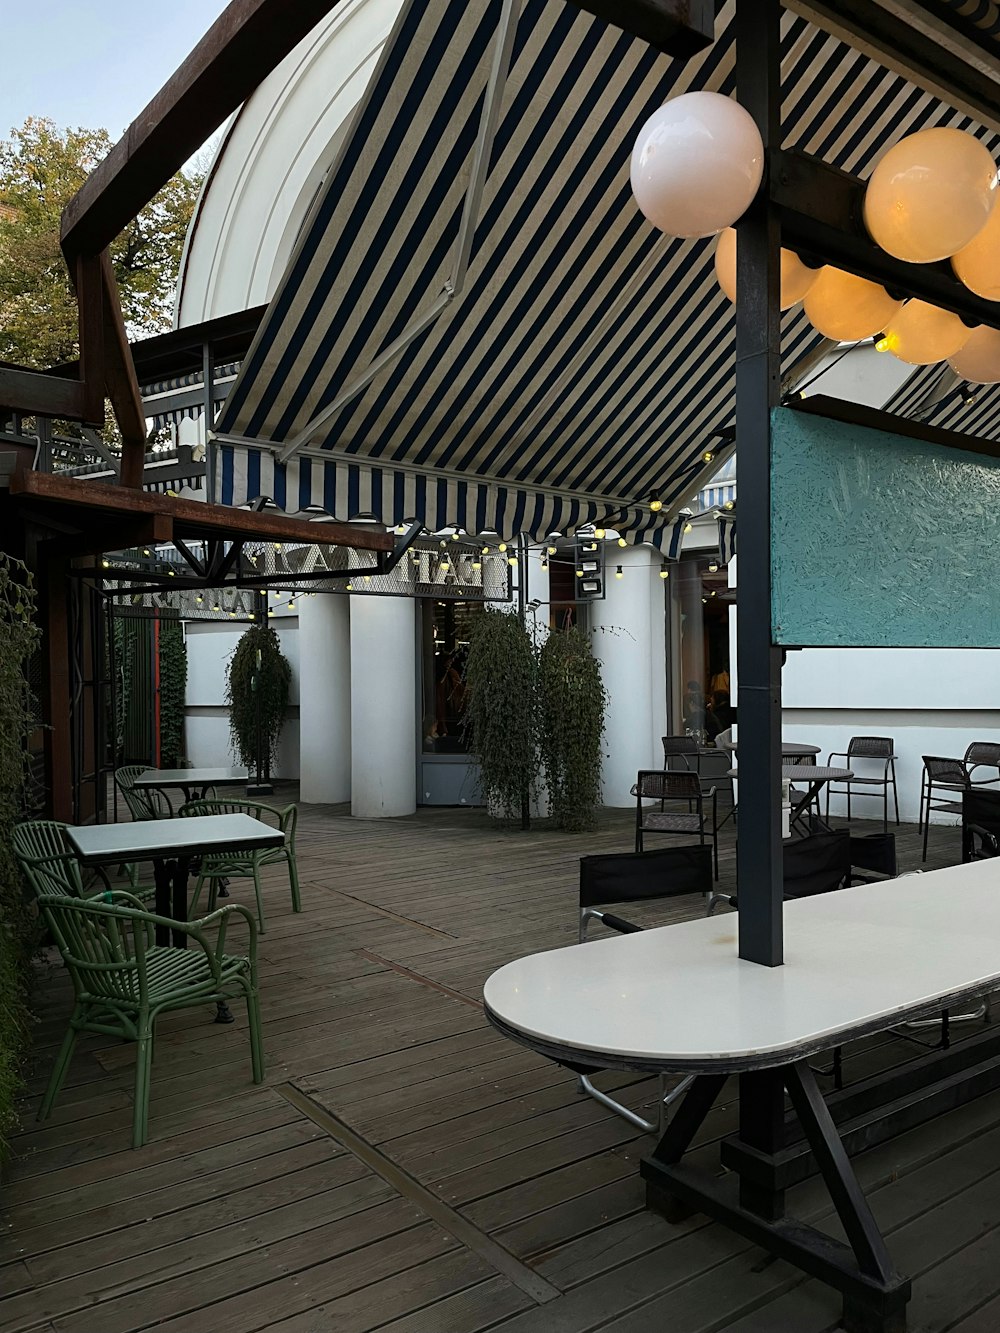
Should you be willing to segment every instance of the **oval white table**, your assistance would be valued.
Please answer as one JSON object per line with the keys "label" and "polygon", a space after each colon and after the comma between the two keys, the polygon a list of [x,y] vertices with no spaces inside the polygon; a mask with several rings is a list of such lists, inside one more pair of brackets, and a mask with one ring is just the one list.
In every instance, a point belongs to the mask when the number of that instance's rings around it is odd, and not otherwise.
{"label": "oval white table", "polygon": [[[668,1211],[678,1200],[717,1219],[844,1293],[846,1327],[888,1333],[903,1329],[910,1282],[896,1274],[807,1059],[843,1042],[1000,989],[1000,861],[986,861],[789,902],[784,907],[785,964],[771,969],[737,958],[737,915],[705,919],[571,946],[513,961],[487,979],[483,1005],[492,1024],[510,1038],[574,1069],[616,1068],[697,1075],[654,1153],[641,1164],[651,1205]],[[765,1158],[782,1151],[786,1088],[851,1243],[844,1245],[784,1215],[783,1192],[763,1187]],[[742,1074],[740,1134],[746,1167],[735,1198],[729,1181],[688,1169],[680,1160],[730,1074]]]}

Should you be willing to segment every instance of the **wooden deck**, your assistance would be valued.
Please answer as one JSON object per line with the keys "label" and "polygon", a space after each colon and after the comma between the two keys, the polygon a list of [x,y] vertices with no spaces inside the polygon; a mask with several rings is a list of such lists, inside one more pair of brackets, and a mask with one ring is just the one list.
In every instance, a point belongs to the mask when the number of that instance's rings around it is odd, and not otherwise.
{"label": "wooden deck", "polygon": [[[834,1294],[701,1217],[675,1227],[645,1211],[636,1163],[650,1142],[575,1089],[574,1077],[495,1035],[478,1004],[485,976],[512,957],[574,940],[576,859],[582,852],[630,848],[631,814],[610,814],[594,836],[497,831],[476,811],[422,812],[416,819],[358,822],[331,808],[303,807],[299,850],[305,912],[293,916],[280,872],[268,880],[269,929],[261,944],[268,1076],[264,1086],[251,1085],[245,1022],[215,1026],[209,1010],[175,1016],[161,1023],[151,1097],[151,1143],[129,1150],[133,1047],[92,1038],[83,1043],[52,1121],[41,1127],[32,1118],[68,1013],[68,989],[56,959],[40,968],[36,1071],[4,1197],[0,1330],[70,1333],[256,1333],[358,1333],[376,1328],[401,1333],[576,1333],[609,1329],[619,1333],[818,1333],[838,1326]],[[987,1096],[856,1160],[897,1265],[915,1279],[910,1330],[985,1333],[1000,1329],[1000,1097]],[[912,1046],[884,1037],[852,1049],[848,1078],[912,1056]],[[830,1203],[815,1180],[794,1190],[791,1204],[801,1214],[832,1228]],[[711,1163],[714,1140],[734,1124],[736,1084],[706,1125],[696,1156]],[[648,1105],[654,1085],[635,1076],[601,1076],[635,1106]],[[957,860],[958,831],[934,829],[932,865]],[[915,829],[901,830],[904,868],[917,865]],[[681,898],[659,920],[700,913],[700,902]],[[733,878],[732,824],[723,851],[723,884]]]}

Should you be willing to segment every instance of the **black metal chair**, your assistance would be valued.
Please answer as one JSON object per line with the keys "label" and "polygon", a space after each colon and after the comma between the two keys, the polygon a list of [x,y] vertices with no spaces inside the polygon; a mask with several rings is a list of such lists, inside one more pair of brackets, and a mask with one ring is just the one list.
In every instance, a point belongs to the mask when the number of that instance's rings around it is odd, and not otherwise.
{"label": "black metal chair", "polygon": [[[848,830],[841,829],[789,840],[783,843],[783,898],[789,900],[835,891],[847,886],[852,881],[851,838]],[[710,896],[706,915],[713,915],[716,907],[722,902],[738,909],[738,894],[716,894]]]}
{"label": "black metal chair", "polygon": [[[604,910],[607,905],[656,901],[696,893],[710,897],[713,883],[712,854],[707,843],[690,846],[675,846],[647,852],[593,855],[581,858],[579,888],[579,939],[586,943],[588,927],[593,920],[618,933],[640,932],[644,927]],[[665,1085],[665,1076],[661,1076],[656,1120],[647,1120],[593,1086],[589,1072],[577,1069],[580,1090],[645,1132],[661,1134],[667,1108],[680,1097],[693,1080],[689,1077],[668,1091]]]}
{"label": "black metal chair", "polygon": [[962,795],[962,863],[996,858],[1000,854],[1000,791],[990,791],[979,789],[968,789]]}
{"label": "black metal chair", "polygon": [[[671,735],[661,737],[664,757],[664,770],[698,771],[698,765],[699,747],[697,742],[691,735]],[[680,764],[674,764],[670,761],[680,759]]]}
{"label": "black metal chair", "polygon": [[[965,753],[964,759],[971,787],[992,787],[1000,782],[1000,743],[986,742],[971,742]],[[987,768],[995,770],[994,775],[989,777],[975,777],[975,771],[979,768]]]}
{"label": "black metal chair", "polygon": [[[883,802],[883,829],[888,830],[888,799],[890,786],[893,793],[896,825],[899,823],[898,793],[896,784],[894,742],[891,737],[871,736],[855,736],[850,739],[847,752],[830,752],[826,765],[832,768],[835,757],[847,760],[846,766],[854,772],[854,776],[841,782],[828,784],[826,790],[826,814],[829,819],[831,793],[847,795],[847,817],[850,821],[852,792],[855,797],[879,797],[879,792],[875,790],[852,791],[856,788],[880,788]],[[857,772],[858,761],[868,766],[868,771]],[[881,773],[871,770],[881,763]]]}
{"label": "black metal chair", "polygon": [[959,794],[961,798],[971,787],[969,773],[964,760],[950,757],[924,755],[922,759],[923,765],[918,826],[923,829],[922,861],[926,861],[929,829],[929,817],[932,810],[962,814],[962,800],[934,798],[935,790]]}
{"label": "black metal chair", "polygon": [[[651,833],[672,836],[697,834],[702,845],[706,842],[706,822],[705,801],[711,801],[711,833],[715,877],[718,877],[717,796],[715,787],[704,793],[698,773],[651,770],[641,770],[632,789],[636,802],[635,852],[643,852],[644,835]],[[666,808],[668,803],[686,803],[687,810],[670,811]],[[658,801],[658,808],[647,806],[646,801]]]}

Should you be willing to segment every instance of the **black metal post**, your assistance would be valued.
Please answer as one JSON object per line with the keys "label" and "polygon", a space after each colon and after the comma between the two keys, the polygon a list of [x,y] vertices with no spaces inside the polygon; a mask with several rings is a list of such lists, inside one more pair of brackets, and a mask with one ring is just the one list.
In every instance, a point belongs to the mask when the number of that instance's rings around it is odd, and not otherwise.
{"label": "black metal post", "polygon": [[[740,529],[737,668],[738,674],[739,763],[753,778],[741,785],[738,813],[739,954],[742,958],[771,967],[783,963],[782,896],[780,709],[780,657],[771,636],[770,510],[770,413],[778,401],[780,366],[779,261],[780,237],[776,212],[770,204],[766,177],[756,200],[738,224],[736,335],[737,435],[739,466]],[[739,99],[757,122],[766,150],[780,145],[780,0],[762,0],[736,8],[736,68]]]}
{"label": "black metal post", "polygon": [[[255,714],[255,781],[247,784],[247,796],[271,795],[273,791],[269,771],[269,757],[265,751],[261,705],[260,675],[262,667],[259,650],[254,674]],[[267,617],[267,591],[254,591],[254,623],[261,627],[266,627]]]}
{"label": "black metal post", "polygon": [[[519,533],[517,538],[518,576],[517,596],[518,600],[518,615],[523,628],[527,629],[526,620],[528,565],[528,542],[524,533]],[[521,826],[524,831],[530,830],[530,793],[526,791],[522,794],[521,805]]]}
{"label": "black metal post", "polygon": [[210,503],[214,503],[216,499],[215,464],[215,445],[211,438],[215,423],[214,379],[215,366],[212,345],[206,341],[202,348],[202,358],[204,401],[205,471],[206,500]]}

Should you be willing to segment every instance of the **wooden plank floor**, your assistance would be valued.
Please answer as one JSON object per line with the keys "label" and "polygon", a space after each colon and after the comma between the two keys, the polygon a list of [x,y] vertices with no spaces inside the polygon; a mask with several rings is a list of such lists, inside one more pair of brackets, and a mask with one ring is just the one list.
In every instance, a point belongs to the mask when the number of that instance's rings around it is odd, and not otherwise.
{"label": "wooden plank floor", "polygon": [[[361,823],[333,808],[303,807],[298,839],[304,913],[291,914],[286,880],[275,870],[265,883],[270,927],[260,942],[268,1079],[251,1084],[245,1021],[217,1027],[206,1009],[162,1021],[153,1073],[150,1144],[129,1150],[133,1047],[94,1037],[83,1041],[52,1119],[42,1126],[33,1119],[68,1013],[68,988],[56,958],[38,967],[36,1057],[15,1160],[6,1176],[0,1256],[0,1332],[133,1333],[154,1327],[167,1333],[354,1333],[381,1328],[396,1333],[582,1333],[600,1329],[622,1333],[822,1333],[838,1326],[835,1295],[701,1217],[675,1227],[645,1211],[636,1165],[650,1142],[575,1089],[574,1077],[496,1036],[480,1012],[481,985],[490,971],[520,954],[573,942],[577,856],[631,847],[631,813],[610,811],[592,836],[498,831],[477,811],[426,811],[409,820]],[[899,1267],[914,1278],[911,1330],[984,1333],[1000,1328],[1000,1098],[991,1095],[858,1158],[856,1165]],[[849,1078],[912,1057],[912,1046],[884,1036],[850,1048]],[[718,1161],[714,1141],[735,1124],[736,1082],[704,1127],[693,1153],[708,1166]],[[833,1231],[832,1207],[814,1180],[793,1192],[792,1208]],[[650,1106],[655,1085],[630,1074],[599,1079],[636,1107]],[[930,866],[957,860],[958,830],[934,829]],[[679,899],[643,916],[680,920],[703,911],[700,900]],[[723,834],[722,883],[732,888],[735,847],[730,823]],[[903,869],[920,864],[915,829],[902,829]],[[237,881],[234,899],[253,898]]]}

